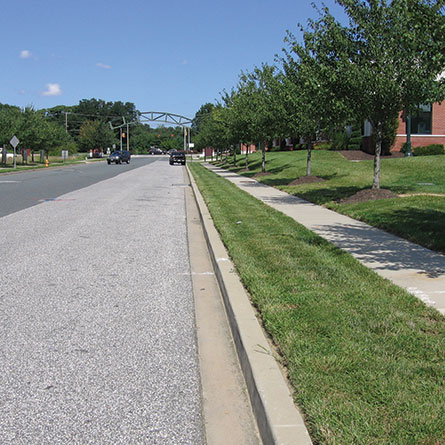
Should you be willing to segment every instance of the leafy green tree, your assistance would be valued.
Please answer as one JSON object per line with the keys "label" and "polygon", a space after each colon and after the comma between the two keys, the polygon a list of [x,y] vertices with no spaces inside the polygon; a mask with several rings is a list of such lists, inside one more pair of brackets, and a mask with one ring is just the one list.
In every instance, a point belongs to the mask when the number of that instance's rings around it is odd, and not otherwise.
{"label": "leafy green tree", "polygon": [[223,150],[227,150],[231,143],[231,136],[229,128],[229,123],[227,118],[228,110],[222,104],[218,104],[211,107],[211,111],[207,114],[201,120],[199,133],[196,135],[195,140],[200,150],[206,147],[211,147],[217,150],[217,154],[222,152]]}
{"label": "leafy green tree", "polygon": [[101,99],[96,99],[84,99],[80,100],[78,105],[72,106],[68,106],[60,105],[46,110],[46,117],[51,121],[59,123],[62,126],[67,127],[68,131],[74,138],[78,139],[82,125],[87,121],[92,121],[99,120],[105,123],[112,122],[114,126],[123,124],[124,120],[129,123],[137,121],[139,113],[134,104],[130,102],[123,103],[119,101],[115,102],[107,102]]}
{"label": "leafy green tree", "polygon": [[101,148],[103,149],[110,146],[116,142],[115,135],[106,124],[105,122],[96,120],[97,121],[87,121],[83,123],[80,129],[79,141],[80,145],[81,151],[88,151],[91,149],[97,149]]}
{"label": "leafy green tree", "polygon": [[215,105],[211,103],[206,103],[205,105],[204,103],[196,113],[194,118],[192,122],[192,130],[197,136],[205,125],[206,121],[215,107]]}
{"label": "leafy green tree", "polygon": [[369,120],[374,128],[375,150],[373,189],[380,189],[380,159],[385,121],[393,122],[401,110],[411,110],[419,104],[439,101],[445,98],[445,80],[437,80],[445,67],[445,24],[443,12],[444,0],[336,0],[344,9],[349,19],[349,25],[343,26],[332,16],[327,8],[323,8],[320,18],[316,21],[309,22],[309,28],[304,35],[305,49],[313,64],[317,66],[319,83],[328,94],[347,105],[354,116]]}
{"label": "leafy green tree", "polygon": [[9,142],[13,136],[17,133],[18,124],[21,116],[21,111],[19,107],[9,105],[5,104],[0,104],[0,145],[9,146]]}
{"label": "leafy green tree", "polygon": [[299,43],[293,34],[288,33],[286,40],[289,48],[284,50],[285,57],[282,59],[284,75],[282,85],[281,96],[288,114],[286,125],[290,134],[299,135],[305,142],[307,149],[307,177],[312,175],[312,149],[317,136],[335,128],[343,127],[348,122],[351,114],[346,104],[331,94],[325,83],[326,68],[320,64],[312,49],[312,35],[306,32],[304,36],[304,45]]}
{"label": "leafy green tree", "polygon": [[20,148],[30,149],[33,151],[43,149],[49,141],[49,135],[47,131],[47,124],[42,111],[36,111],[31,107],[27,107],[22,110],[15,124],[16,126],[16,135],[20,141]]}
{"label": "leafy green tree", "polygon": [[62,150],[67,150],[71,155],[77,153],[78,149],[77,145],[71,136],[66,132],[65,128],[58,124],[59,123],[45,121],[43,126],[44,138],[42,145],[39,149],[43,149],[47,151],[50,155],[56,155],[60,156]]}
{"label": "leafy green tree", "polygon": [[227,121],[229,130],[231,135],[231,139],[246,146],[245,167],[247,171],[249,167],[249,146],[255,142],[254,121],[253,115],[255,111],[252,109],[253,103],[253,96],[255,93],[255,87],[254,82],[249,81],[248,77],[242,75],[236,89],[232,89],[230,93],[224,92],[223,97],[224,104],[228,110],[227,115]]}
{"label": "leafy green tree", "polygon": [[155,130],[151,129],[148,125],[144,124],[138,124],[130,126],[130,143],[131,149],[133,153],[148,153],[151,146],[158,145],[157,141],[158,139],[154,132]]}

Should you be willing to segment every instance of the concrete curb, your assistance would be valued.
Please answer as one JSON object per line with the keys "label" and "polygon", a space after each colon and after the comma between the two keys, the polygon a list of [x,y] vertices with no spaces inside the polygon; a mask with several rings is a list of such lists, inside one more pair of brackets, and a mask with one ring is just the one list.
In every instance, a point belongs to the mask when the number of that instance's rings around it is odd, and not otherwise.
{"label": "concrete curb", "polygon": [[188,168],[187,169],[199,211],[205,237],[208,245],[209,251],[223,298],[230,325],[251,401],[252,407],[262,439],[265,444],[289,445],[294,444],[312,444],[311,440],[301,415],[294,404],[288,387],[270,348],[268,342],[256,317],[247,294],[239,278],[215,227],[206,205]]}

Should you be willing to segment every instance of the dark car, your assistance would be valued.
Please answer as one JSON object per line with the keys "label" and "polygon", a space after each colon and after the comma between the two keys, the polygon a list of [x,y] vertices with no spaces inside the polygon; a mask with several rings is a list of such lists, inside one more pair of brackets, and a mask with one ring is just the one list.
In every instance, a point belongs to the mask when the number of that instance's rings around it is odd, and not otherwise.
{"label": "dark car", "polygon": [[178,163],[184,165],[186,164],[186,157],[184,152],[176,151],[174,151],[170,153],[170,157],[169,164],[172,165],[176,163]]}
{"label": "dark car", "polygon": [[149,154],[152,155],[163,155],[164,153],[164,151],[162,149],[158,148],[152,148],[151,150],[150,148]]}
{"label": "dark car", "polygon": [[113,163],[120,164],[125,161],[128,165],[130,163],[131,155],[129,151],[114,151],[107,159],[107,163],[109,164]]}

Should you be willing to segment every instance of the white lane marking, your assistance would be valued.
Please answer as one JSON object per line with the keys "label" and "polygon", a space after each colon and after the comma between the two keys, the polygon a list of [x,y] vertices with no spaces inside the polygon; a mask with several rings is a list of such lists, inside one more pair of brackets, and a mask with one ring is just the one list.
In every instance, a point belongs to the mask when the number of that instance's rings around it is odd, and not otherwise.
{"label": "white lane marking", "polygon": [[19,183],[22,181],[7,180],[0,180],[0,183]]}

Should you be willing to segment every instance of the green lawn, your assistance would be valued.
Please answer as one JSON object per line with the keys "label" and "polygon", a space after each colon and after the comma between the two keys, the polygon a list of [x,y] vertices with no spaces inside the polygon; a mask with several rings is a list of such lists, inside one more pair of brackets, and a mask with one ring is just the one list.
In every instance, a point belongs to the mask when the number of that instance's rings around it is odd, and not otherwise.
{"label": "green lawn", "polygon": [[[348,197],[363,189],[371,187],[373,175],[373,161],[352,162],[345,159],[340,153],[320,150],[312,153],[312,174],[323,179],[323,182],[292,186],[288,184],[295,179],[306,174],[306,151],[268,153],[266,168],[268,175],[256,178],[260,182],[276,187],[288,193],[327,207],[398,235],[431,249],[445,253],[445,156],[430,156],[407,158],[383,159],[381,167],[381,187],[392,191],[397,194],[426,194],[431,196],[410,196],[351,205],[338,203],[342,199]],[[246,176],[253,176],[261,171],[261,153],[250,154],[250,167],[248,172],[244,171],[244,157],[238,157],[238,168],[233,168],[229,162],[221,165],[229,168]]]}
{"label": "green lawn", "polygon": [[[16,169],[13,168],[13,160],[9,158],[6,165],[0,163],[0,173],[5,173],[17,171],[36,170],[34,169],[46,168],[45,163],[41,163],[38,161],[39,157],[37,154],[35,157],[35,162],[33,163],[30,157],[27,164],[24,164],[20,156],[18,161],[16,163]],[[86,152],[71,158],[64,160],[59,156],[49,156],[49,167],[55,167],[64,165],[81,163],[85,162],[85,159],[87,156]],[[88,162],[95,162],[104,160],[107,158],[87,158]]]}
{"label": "green lawn", "polygon": [[287,368],[290,382],[295,391],[294,398],[303,411],[314,444],[445,444],[445,318],[433,309],[427,307],[416,298],[370,271],[349,255],[336,248],[291,219],[260,202],[196,163],[189,163],[190,168],[207,203],[217,228],[233,259],[242,280],[261,316],[263,324],[282,356],[283,363]]}

